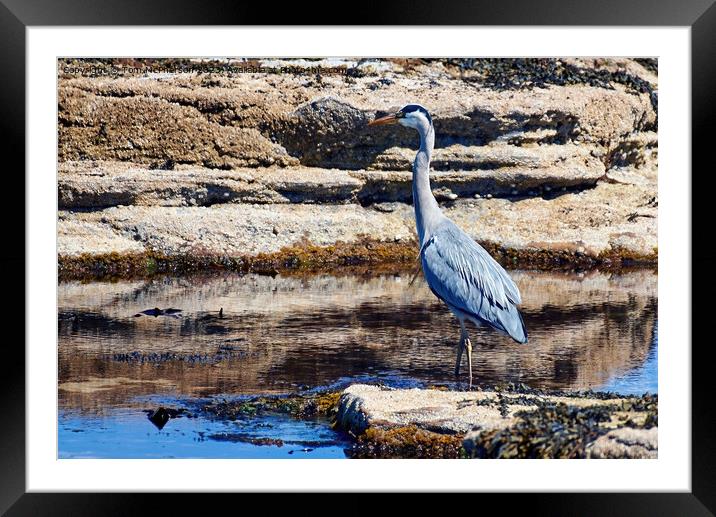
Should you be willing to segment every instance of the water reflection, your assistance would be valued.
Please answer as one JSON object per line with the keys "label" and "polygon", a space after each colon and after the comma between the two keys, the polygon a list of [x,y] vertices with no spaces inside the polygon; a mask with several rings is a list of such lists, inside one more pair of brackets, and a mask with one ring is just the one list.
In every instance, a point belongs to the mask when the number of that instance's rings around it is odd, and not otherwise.
{"label": "water reflection", "polygon": [[[100,413],[108,407],[133,405],[135,397],[156,394],[196,397],[223,394],[283,393],[355,378],[410,383],[451,382],[458,325],[448,310],[433,296],[421,278],[409,287],[410,275],[276,277],[228,274],[115,282],[64,282],[59,285],[59,407]],[[650,270],[616,274],[593,272],[582,274],[513,271],[512,275],[522,291],[522,310],[531,341],[523,346],[488,330],[472,330],[475,378],[479,383],[522,382],[535,387],[579,389],[602,388],[633,392],[656,391],[656,361],[657,275]],[[154,306],[182,308],[181,318],[133,316]]]}

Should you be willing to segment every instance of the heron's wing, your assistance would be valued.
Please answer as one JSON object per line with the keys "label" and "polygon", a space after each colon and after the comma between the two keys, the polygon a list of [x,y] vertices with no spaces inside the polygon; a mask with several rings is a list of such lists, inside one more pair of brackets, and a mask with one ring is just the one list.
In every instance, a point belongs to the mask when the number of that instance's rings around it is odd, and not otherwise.
{"label": "heron's wing", "polygon": [[421,249],[421,256],[424,274],[428,284],[435,294],[450,306],[473,316],[508,334],[519,342],[525,342],[527,338],[523,321],[516,307],[521,301],[519,290],[507,273],[482,247],[448,219],[430,238]]}

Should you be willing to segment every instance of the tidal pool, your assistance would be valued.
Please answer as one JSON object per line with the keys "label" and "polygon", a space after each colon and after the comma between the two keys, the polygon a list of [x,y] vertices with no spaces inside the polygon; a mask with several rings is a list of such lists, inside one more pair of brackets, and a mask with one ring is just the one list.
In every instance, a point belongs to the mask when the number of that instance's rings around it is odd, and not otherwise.
{"label": "tidal pool", "polygon": [[[430,291],[420,277],[410,286],[411,272],[393,274],[260,276],[229,273],[110,282],[61,282],[58,289],[58,457],[241,457],[343,457],[348,441],[321,419],[302,421],[278,415],[234,422],[203,418],[173,418],[159,430],[146,415],[160,406],[187,407],[198,401],[266,394],[287,394],[358,381],[400,386],[462,385],[452,374],[459,326],[447,309]],[[625,394],[657,393],[657,274],[649,269],[620,273],[593,272],[579,273],[511,271],[524,299],[521,308],[529,335],[529,344],[521,345],[488,329],[471,329],[475,380],[478,384],[523,383],[532,387],[607,390]],[[153,307],[182,309],[178,314],[135,316]]]}

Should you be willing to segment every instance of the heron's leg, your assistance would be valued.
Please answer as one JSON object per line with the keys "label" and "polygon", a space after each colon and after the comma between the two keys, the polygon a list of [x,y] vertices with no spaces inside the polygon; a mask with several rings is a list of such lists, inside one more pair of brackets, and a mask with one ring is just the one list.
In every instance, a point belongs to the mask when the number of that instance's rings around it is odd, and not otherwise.
{"label": "heron's leg", "polygon": [[469,387],[472,387],[472,346],[470,339],[469,339],[466,334],[465,339],[465,347],[467,351],[468,364],[469,372]]}
{"label": "heron's leg", "polygon": [[463,343],[464,343],[462,335],[461,336],[460,341],[457,348],[457,355],[455,367],[455,376],[458,376],[459,374],[461,360],[463,349]]}
{"label": "heron's leg", "polygon": [[463,320],[459,320],[461,328],[460,339],[457,350],[457,355],[455,369],[455,375],[458,376],[460,367],[463,350],[465,345],[465,341],[467,338],[467,334]]}

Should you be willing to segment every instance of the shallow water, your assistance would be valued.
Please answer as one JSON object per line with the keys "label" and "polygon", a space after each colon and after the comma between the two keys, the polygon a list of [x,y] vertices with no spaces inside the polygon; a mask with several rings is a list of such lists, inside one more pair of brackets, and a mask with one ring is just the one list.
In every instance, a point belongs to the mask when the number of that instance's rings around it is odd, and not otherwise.
{"label": "shallow water", "polygon": [[[444,305],[434,297],[420,277],[409,287],[411,274],[336,276],[325,275],[277,277],[228,274],[113,282],[64,282],[59,285],[58,315],[59,355],[59,457],[342,457],[345,441],[322,421],[295,421],[277,415],[249,422],[227,423],[204,419],[174,418],[160,431],[148,419],[143,410],[189,405],[202,398],[287,393],[357,381],[380,382],[395,386],[442,384],[459,386],[453,374],[458,325]],[[622,274],[591,272],[585,274],[512,271],[523,297],[522,312],[531,340],[524,346],[487,329],[471,329],[476,383],[521,382],[533,387],[608,390],[626,394],[657,393],[657,275],[651,271],[641,270]],[[296,443],[280,447],[230,439],[236,434],[258,438],[278,438]],[[179,317],[134,315],[153,307],[183,309]]]}
{"label": "shallow water", "polygon": [[[322,420],[298,420],[279,415],[271,415],[260,418],[235,421],[183,417],[170,419],[161,430],[149,422],[146,414],[133,408],[114,408],[101,415],[95,414],[88,415],[76,410],[60,410],[59,423],[59,458],[295,458],[344,458],[348,442],[344,437],[330,428],[329,422]],[[155,400],[159,404],[177,406],[186,405],[186,400]],[[265,445],[256,445],[251,440],[281,440]]]}

